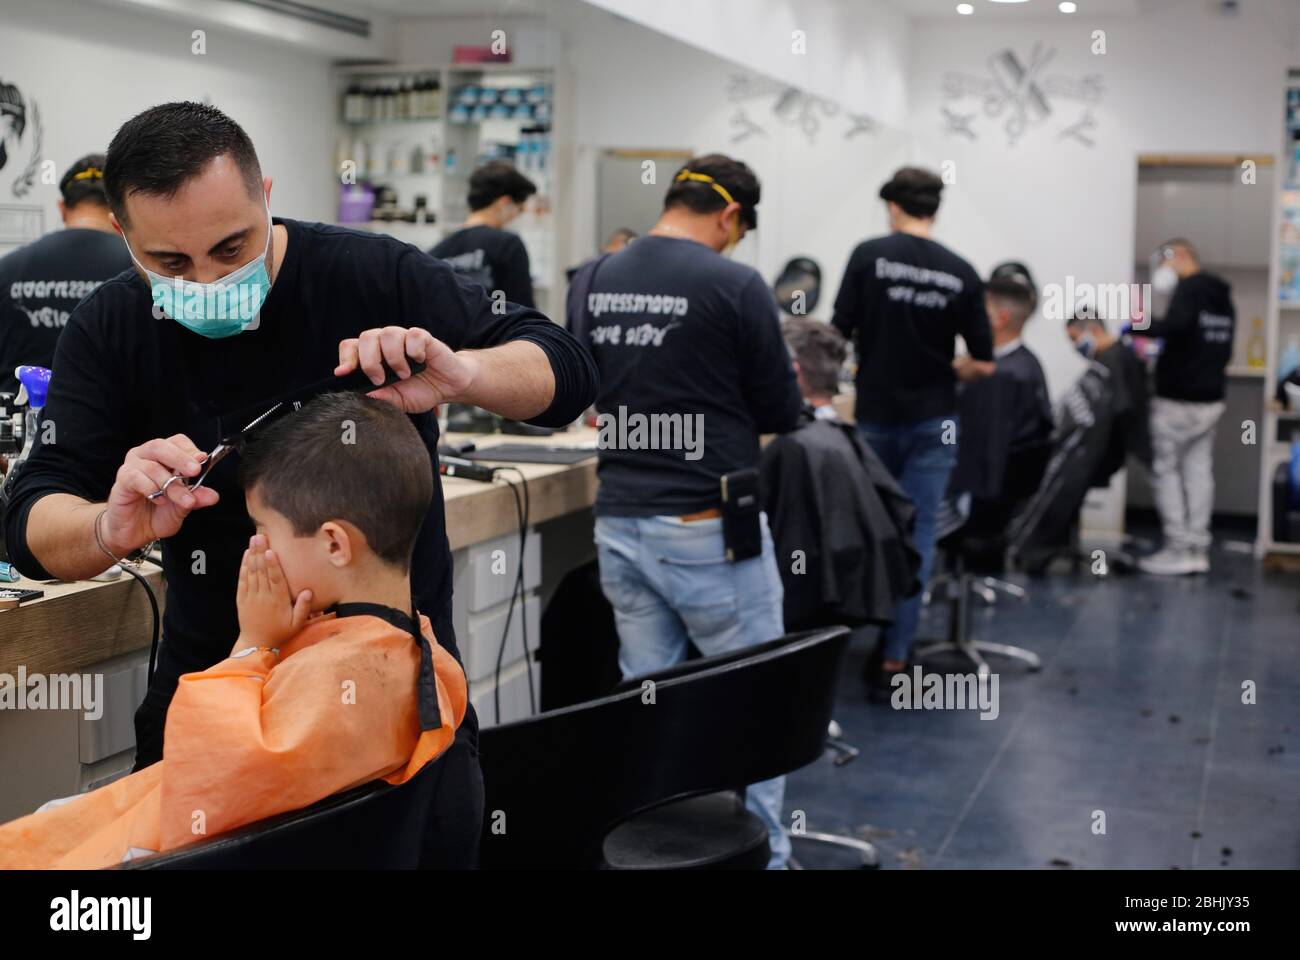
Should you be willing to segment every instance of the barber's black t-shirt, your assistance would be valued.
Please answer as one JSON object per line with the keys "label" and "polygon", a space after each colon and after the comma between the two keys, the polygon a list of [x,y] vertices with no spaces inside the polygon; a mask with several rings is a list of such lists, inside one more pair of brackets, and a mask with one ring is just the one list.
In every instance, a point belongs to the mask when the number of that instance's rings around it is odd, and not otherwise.
{"label": "barber's black t-shirt", "polygon": [[50,233],[0,259],[0,392],[16,393],[19,385],[13,370],[20,365],[51,366],[58,340],[75,306],[103,282],[132,267],[126,245],[118,234],[93,229],[73,228]]}
{"label": "barber's black t-shirt", "polygon": [[750,267],[729,260],[702,244],[687,239],[650,235],[599,262],[585,304],[569,303],[570,325],[589,347],[601,375],[597,407],[603,418],[596,514],[619,516],[683,515],[720,505],[720,476],[735,470],[758,466],[760,433],[788,432],[797,425],[801,403],[791,359],[780,332],[777,303],[760,275]]}
{"label": "barber's black t-shirt", "polygon": [[[47,578],[27,546],[25,531],[31,506],[44,495],[59,492],[103,502],[129,449],[151,439],[183,433],[202,449],[211,450],[233,423],[231,412],[266,407],[268,399],[332,376],[340,341],[382,325],[421,326],[454,349],[487,347],[518,339],[534,342],[549,356],[556,383],[553,405],[532,423],[564,426],[579,416],[595,396],[595,371],[584,351],[566,331],[536,311],[515,307],[498,316],[483,289],[458,279],[448,265],[390,237],[314,223],[277,219],[288,231],[287,250],[256,327],[227,339],[206,339],[166,317],[153,317],[150,289],[134,271],[106,282],[74,311],[57,348],[44,422],[54,424],[57,443],[38,444],[18,481],[5,527],[12,561],[27,577]],[[179,533],[163,542],[167,598],[158,668],[151,695],[167,702],[181,673],[205,669],[226,657],[238,634],[235,593],[240,558],[253,529],[237,477],[237,454],[214,467],[208,482],[221,496],[217,505],[190,513]],[[452,572],[441,487],[435,484],[434,497],[413,553],[412,585],[420,611],[429,616],[438,641],[457,655],[451,617]],[[431,413],[412,417],[436,465],[437,420]]]}
{"label": "barber's black t-shirt", "polygon": [[484,287],[488,291],[501,290],[507,301],[528,307],[534,306],[530,261],[525,246],[518,234],[484,225],[465,228],[450,234],[428,252],[433,256],[448,261],[456,271]]}
{"label": "barber's black t-shirt", "polygon": [[897,233],[863,242],[852,252],[835,302],[833,323],[845,336],[855,338],[859,362],[856,380],[856,419],[861,423],[909,423],[950,414],[956,410],[955,376],[951,367],[957,334],[962,336],[973,359],[987,361],[992,359],[991,335],[983,298],[983,284],[971,265],[936,241],[908,234]]}
{"label": "barber's black t-shirt", "polygon": [[1156,364],[1155,392],[1158,397],[1189,402],[1216,402],[1224,399],[1226,391],[1226,368],[1232,356],[1236,317],[1229,284],[1213,274],[1199,272],[1179,281],[1164,316],[1152,322],[1149,328],[1138,332],[1146,336],[1164,338],[1164,344]]}

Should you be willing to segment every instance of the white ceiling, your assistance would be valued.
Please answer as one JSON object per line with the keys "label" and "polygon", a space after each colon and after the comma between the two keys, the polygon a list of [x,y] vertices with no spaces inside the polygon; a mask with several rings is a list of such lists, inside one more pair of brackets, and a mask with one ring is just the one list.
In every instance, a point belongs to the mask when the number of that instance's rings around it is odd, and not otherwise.
{"label": "white ceiling", "polygon": [[[969,19],[987,18],[1018,19],[1049,17],[1061,18],[1087,16],[1126,17],[1139,15],[1140,0],[1076,0],[1078,12],[1071,15],[1061,14],[1058,9],[1058,0],[1027,0],[1017,3],[1000,3],[989,0],[968,0],[976,9]],[[956,21],[969,18],[956,13],[957,0],[887,0],[891,5],[911,18],[922,19],[950,18]]]}
{"label": "white ceiling", "polygon": [[531,14],[545,13],[551,5],[550,0],[351,0],[351,5],[395,16],[413,17],[428,16],[445,16],[496,15],[504,13]]}

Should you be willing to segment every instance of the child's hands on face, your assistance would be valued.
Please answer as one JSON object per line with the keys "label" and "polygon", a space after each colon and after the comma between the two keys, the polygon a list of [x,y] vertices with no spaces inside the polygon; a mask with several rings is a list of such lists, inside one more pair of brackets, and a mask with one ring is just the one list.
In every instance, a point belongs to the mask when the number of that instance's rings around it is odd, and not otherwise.
{"label": "child's hands on face", "polygon": [[279,561],[263,535],[257,534],[250,538],[249,547],[244,553],[240,569],[237,592],[237,607],[240,635],[231,654],[250,647],[275,647],[294,636],[305,624],[310,614],[311,590],[303,590],[293,599]]}

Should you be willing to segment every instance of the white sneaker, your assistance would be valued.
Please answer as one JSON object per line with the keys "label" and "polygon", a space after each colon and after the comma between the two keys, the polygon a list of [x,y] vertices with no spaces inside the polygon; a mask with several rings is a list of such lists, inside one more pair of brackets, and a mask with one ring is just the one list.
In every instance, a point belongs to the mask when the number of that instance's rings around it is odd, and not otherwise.
{"label": "white sneaker", "polygon": [[1191,553],[1180,549],[1166,547],[1153,554],[1138,560],[1138,568],[1148,574],[1167,576],[1179,576],[1208,571],[1208,559],[1204,565],[1204,571],[1200,570],[1198,562]]}
{"label": "white sneaker", "polygon": [[1208,574],[1210,571],[1210,564],[1208,551],[1200,549],[1193,549],[1188,552],[1187,556],[1189,557],[1192,568],[1191,572],[1197,574]]}

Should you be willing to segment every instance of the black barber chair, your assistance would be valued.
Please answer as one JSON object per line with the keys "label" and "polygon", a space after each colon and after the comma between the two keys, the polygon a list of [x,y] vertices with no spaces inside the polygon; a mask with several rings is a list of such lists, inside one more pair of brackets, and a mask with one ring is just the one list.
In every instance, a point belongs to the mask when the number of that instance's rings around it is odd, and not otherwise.
{"label": "black barber chair", "polygon": [[396,786],[377,780],[327,798],[307,808],[275,816],[208,839],[203,839],[158,855],[121,864],[122,869],[264,870],[269,869],[412,869],[419,866],[423,831],[443,769],[436,758],[406,783]]}
{"label": "black barber chair", "polygon": [[1021,647],[971,638],[969,631],[969,600],[973,592],[991,603],[988,594],[998,590],[1021,600],[1027,598],[1023,588],[993,576],[1004,571],[1010,554],[1014,560],[1025,531],[1024,512],[1042,482],[1053,448],[1048,442],[1014,454],[1008,464],[1004,487],[998,499],[974,502],[967,517],[956,514],[949,499],[939,519],[938,547],[945,559],[945,571],[931,586],[944,585],[948,611],[947,638],[919,646],[916,651],[917,660],[940,653],[959,653],[974,662],[981,677],[990,671],[983,653],[1005,656],[1025,662],[1032,672],[1042,667],[1038,655]]}
{"label": "black barber chair", "polygon": [[793,771],[821,757],[849,630],[840,627],[788,636],[723,655],[695,660],[624,683],[609,696],[481,731],[480,754],[487,800],[480,861],[484,868],[655,869],[763,869],[770,855],[765,825],[740,802],[742,786]]}

